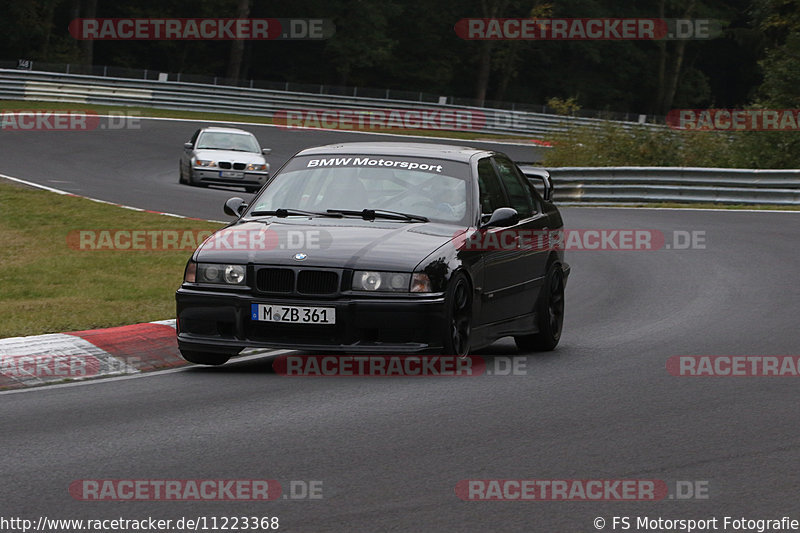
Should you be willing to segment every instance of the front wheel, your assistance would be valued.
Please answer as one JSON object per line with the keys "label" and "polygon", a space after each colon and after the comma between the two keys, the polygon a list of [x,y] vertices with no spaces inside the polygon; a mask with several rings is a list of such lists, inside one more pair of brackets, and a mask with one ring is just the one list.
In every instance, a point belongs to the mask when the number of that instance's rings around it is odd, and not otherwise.
{"label": "front wheel", "polygon": [[536,309],[536,314],[538,333],[514,337],[517,347],[523,351],[551,351],[556,347],[560,339],[564,316],[564,285],[563,272],[559,264],[553,263],[548,270],[539,300]]}
{"label": "front wheel", "polygon": [[472,314],[472,291],[468,280],[465,275],[458,273],[450,281],[445,301],[446,309],[445,322],[446,326],[443,339],[444,353],[450,355],[464,356],[469,355]]}
{"label": "front wheel", "polygon": [[183,358],[189,362],[203,365],[218,366],[224,364],[230,359],[230,355],[222,353],[204,352],[185,350],[180,350]]}

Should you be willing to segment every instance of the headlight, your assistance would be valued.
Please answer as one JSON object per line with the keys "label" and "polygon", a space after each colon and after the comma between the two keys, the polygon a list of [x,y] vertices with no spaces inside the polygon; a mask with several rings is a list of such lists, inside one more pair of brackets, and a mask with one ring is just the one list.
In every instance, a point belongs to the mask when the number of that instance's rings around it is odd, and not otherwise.
{"label": "headlight", "polygon": [[201,263],[190,263],[187,267],[185,277],[185,282],[208,283],[234,285],[244,285],[246,276],[245,275],[246,270],[243,265]]}
{"label": "headlight", "polygon": [[411,274],[407,273],[369,271],[355,271],[353,278],[352,289],[361,291],[402,292],[409,292],[411,279]]}
{"label": "headlight", "polygon": [[264,171],[268,169],[268,165],[266,164],[256,164],[250,163],[246,168],[246,170],[251,171]]}
{"label": "headlight", "polygon": [[195,159],[195,166],[206,167],[216,167],[217,165],[218,164],[214,161],[208,160],[201,160],[197,159],[196,161]]}

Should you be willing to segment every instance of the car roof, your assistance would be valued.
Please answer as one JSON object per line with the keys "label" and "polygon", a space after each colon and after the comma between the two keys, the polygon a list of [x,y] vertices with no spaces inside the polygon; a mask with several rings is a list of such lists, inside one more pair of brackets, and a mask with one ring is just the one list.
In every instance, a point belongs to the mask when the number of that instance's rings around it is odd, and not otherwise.
{"label": "car roof", "polygon": [[297,153],[296,156],[339,154],[353,154],[395,156],[422,157],[438,158],[462,162],[469,162],[472,157],[477,154],[485,154],[489,155],[494,152],[463,146],[427,143],[399,142],[352,142],[350,143],[340,143],[321,146],[305,149]]}
{"label": "car roof", "polygon": [[213,132],[224,133],[241,134],[252,135],[252,133],[241,129],[212,126],[210,127],[206,127],[201,130],[204,132]]}

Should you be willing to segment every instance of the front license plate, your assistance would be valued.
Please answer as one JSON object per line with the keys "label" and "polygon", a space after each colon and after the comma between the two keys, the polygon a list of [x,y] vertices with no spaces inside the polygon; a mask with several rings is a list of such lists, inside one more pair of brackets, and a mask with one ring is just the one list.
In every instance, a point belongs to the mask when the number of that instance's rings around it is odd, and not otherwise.
{"label": "front license plate", "polygon": [[335,324],[335,308],[321,307],[289,306],[266,304],[251,304],[251,318],[255,321],[261,321],[287,323],[320,324]]}
{"label": "front license plate", "polygon": [[220,177],[225,178],[243,178],[244,176],[244,172],[230,171],[220,171]]}

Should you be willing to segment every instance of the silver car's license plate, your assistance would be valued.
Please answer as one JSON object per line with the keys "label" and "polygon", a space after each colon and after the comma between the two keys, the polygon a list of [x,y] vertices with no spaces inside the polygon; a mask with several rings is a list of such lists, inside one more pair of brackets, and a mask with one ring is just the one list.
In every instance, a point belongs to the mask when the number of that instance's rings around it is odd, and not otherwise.
{"label": "silver car's license plate", "polygon": [[230,171],[220,171],[220,177],[225,178],[243,178],[244,176],[244,172]]}
{"label": "silver car's license plate", "polygon": [[261,321],[287,323],[318,324],[335,324],[335,308],[323,307],[289,306],[266,304],[251,304],[251,319],[255,321]]}

